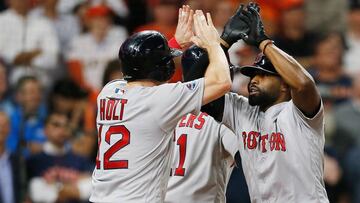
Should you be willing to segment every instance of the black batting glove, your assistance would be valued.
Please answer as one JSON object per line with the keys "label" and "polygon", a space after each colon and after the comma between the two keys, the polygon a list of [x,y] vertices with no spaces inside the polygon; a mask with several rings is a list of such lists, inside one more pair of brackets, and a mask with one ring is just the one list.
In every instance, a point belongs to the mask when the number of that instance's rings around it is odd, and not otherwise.
{"label": "black batting glove", "polygon": [[241,4],[233,16],[228,20],[220,37],[223,40],[230,46],[226,47],[229,48],[236,42],[241,39],[241,33],[249,33],[249,28],[248,24],[240,17],[243,15],[242,12],[244,10],[244,6],[245,5]]}
{"label": "black batting glove", "polygon": [[249,45],[256,46],[254,47],[259,47],[260,43],[265,40],[269,39],[269,38],[265,33],[264,27],[259,13],[259,9],[257,5],[251,3],[247,6],[247,10],[243,9],[242,12],[241,19],[248,24],[249,28],[250,29],[248,33],[244,32],[240,33],[240,37]]}

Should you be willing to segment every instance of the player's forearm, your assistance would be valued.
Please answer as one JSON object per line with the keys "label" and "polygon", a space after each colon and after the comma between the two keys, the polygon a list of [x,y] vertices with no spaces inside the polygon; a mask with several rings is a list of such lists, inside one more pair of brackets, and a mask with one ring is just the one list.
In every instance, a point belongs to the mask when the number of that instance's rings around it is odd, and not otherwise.
{"label": "player's forearm", "polygon": [[[265,54],[270,60],[274,66],[276,70],[284,80],[292,89],[300,91],[308,87],[314,87],[315,89],[315,84],[311,76],[294,58],[283,51],[277,47],[273,44],[268,44],[265,49]],[[264,47],[268,40],[264,40],[260,45],[260,49],[264,51]]]}
{"label": "player's forearm", "polygon": [[207,50],[208,51],[209,61],[209,65],[206,72],[205,73],[205,78],[207,78],[212,81],[216,84],[223,85],[230,88],[231,86],[231,79],[230,75],[229,66],[226,56],[222,48],[218,45],[219,46],[214,46]]}

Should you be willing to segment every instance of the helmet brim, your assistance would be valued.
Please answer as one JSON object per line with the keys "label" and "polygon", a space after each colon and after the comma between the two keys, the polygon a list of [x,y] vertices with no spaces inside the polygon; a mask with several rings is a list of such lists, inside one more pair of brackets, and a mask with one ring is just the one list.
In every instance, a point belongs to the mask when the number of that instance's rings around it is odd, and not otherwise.
{"label": "helmet brim", "polygon": [[240,67],[240,72],[244,75],[250,77],[252,77],[260,73],[263,73],[273,75],[279,75],[278,73],[265,69],[259,66],[254,66],[248,65],[250,66],[246,66]]}
{"label": "helmet brim", "polygon": [[172,57],[176,57],[181,56],[183,52],[181,50],[177,49],[171,48],[171,51],[170,52]]}

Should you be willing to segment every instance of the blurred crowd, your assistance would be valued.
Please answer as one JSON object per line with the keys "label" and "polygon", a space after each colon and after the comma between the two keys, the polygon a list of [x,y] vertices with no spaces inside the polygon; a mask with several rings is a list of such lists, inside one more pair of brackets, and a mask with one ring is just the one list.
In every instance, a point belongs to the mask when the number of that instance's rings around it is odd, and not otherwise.
{"label": "blurred crowd", "polygon": [[[65,0],[2,0],[0,4],[0,197],[0,203],[29,202],[87,202],[91,189],[91,173],[94,167],[97,150],[96,111],[96,98],[103,85],[114,79],[122,78],[121,66],[117,58],[118,50],[122,42],[132,33],[143,30],[159,30],[169,39],[174,36],[179,8],[184,4],[188,4],[194,9],[200,9],[211,13],[214,23],[220,33],[227,20],[234,12],[240,3],[248,3],[246,0]],[[267,33],[274,40],[275,44],[296,58],[308,71],[313,77],[322,96],[325,108],[325,121],[326,150],[325,163],[325,182],[330,201],[343,203],[360,202],[360,0],[257,0]],[[238,41],[229,51],[231,62],[236,65],[252,64],[259,51]],[[235,192],[246,185],[242,177],[233,174],[229,190],[228,202],[246,202],[246,186],[243,194]],[[247,78],[235,72],[232,91],[247,95]],[[180,60],[176,59],[177,68],[171,82],[181,81],[182,77]]]}

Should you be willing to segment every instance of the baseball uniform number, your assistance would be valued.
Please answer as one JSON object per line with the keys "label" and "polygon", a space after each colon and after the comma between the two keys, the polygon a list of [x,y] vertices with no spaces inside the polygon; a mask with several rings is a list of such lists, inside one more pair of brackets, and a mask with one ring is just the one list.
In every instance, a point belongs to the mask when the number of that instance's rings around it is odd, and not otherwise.
{"label": "baseball uniform number", "polygon": [[[103,166],[104,170],[111,169],[128,169],[128,160],[110,160],[110,159],[113,155],[114,154],[126,146],[130,143],[130,133],[128,129],[123,125],[119,125],[115,126],[111,126],[108,130],[105,135],[105,142],[109,145],[111,145],[111,136],[117,134],[121,134],[122,138],[113,144],[104,154],[104,161]],[[100,166],[99,152],[97,158],[96,162],[96,166],[99,170]],[[100,147],[101,139],[102,124],[99,128],[99,145]]]}
{"label": "baseball uniform number", "polygon": [[185,162],[186,152],[187,138],[187,134],[183,134],[178,138],[177,143],[178,147],[179,145],[179,162],[178,166],[175,170],[174,176],[184,176],[185,172],[185,168],[183,168],[184,162]]}

